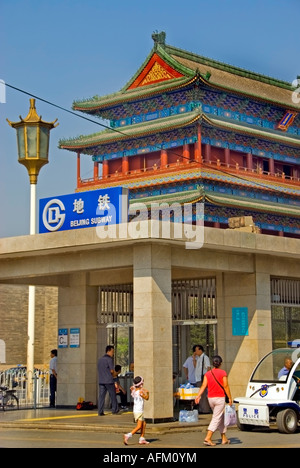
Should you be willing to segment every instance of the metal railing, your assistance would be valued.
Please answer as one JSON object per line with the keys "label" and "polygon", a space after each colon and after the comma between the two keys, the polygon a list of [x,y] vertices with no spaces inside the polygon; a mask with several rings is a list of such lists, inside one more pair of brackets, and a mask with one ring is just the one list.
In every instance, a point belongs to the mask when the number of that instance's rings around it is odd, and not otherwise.
{"label": "metal railing", "polygon": [[19,408],[39,408],[49,406],[49,386],[50,374],[49,370],[43,370],[37,369],[34,371],[32,376],[27,374],[26,368],[13,368],[0,372],[0,386],[5,386],[9,389],[14,389],[19,402]]}

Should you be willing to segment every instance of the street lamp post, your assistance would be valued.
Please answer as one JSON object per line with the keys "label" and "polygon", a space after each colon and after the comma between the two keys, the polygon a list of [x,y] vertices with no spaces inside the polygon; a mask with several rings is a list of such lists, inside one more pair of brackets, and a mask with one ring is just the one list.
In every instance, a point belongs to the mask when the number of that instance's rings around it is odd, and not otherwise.
{"label": "street lamp post", "polygon": [[[48,157],[50,130],[58,125],[57,120],[50,122],[45,122],[37,115],[35,104],[35,99],[30,99],[30,108],[27,116],[24,120],[20,115],[20,122],[12,122],[7,119],[10,126],[16,129],[17,135],[18,157],[19,163],[24,165],[28,172],[30,180],[30,235],[36,234],[36,188],[39,171],[44,165],[48,163]],[[35,286],[29,286],[28,309],[28,334],[27,357],[28,395],[32,397],[32,380],[34,369],[34,360],[35,308]]]}

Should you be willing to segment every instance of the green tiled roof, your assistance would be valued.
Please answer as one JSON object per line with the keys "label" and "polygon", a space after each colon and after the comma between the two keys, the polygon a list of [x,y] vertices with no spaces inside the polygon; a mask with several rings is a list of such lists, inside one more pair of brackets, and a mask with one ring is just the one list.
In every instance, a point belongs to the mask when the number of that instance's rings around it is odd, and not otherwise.
{"label": "green tiled roof", "polygon": [[135,138],[139,138],[145,135],[161,132],[179,127],[183,127],[192,123],[200,118],[200,113],[199,108],[191,112],[181,114],[177,114],[169,117],[162,118],[147,122],[139,123],[133,125],[129,125],[119,130],[112,129],[89,135],[67,140],[60,140],[59,143],[60,148],[74,151],[105,144],[115,141],[125,140]]}
{"label": "green tiled roof", "polygon": [[300,217],[300,206],[292,206],[292,205],[269,202],[263,200],[244,198],[232,195],[222,194],[218,194],[215,192],[206,192],[206,200],[215,204],[237,207],[247,209],[252,209],[258,211],[274,213],[287,216]]}
{"label": "green tiled roof", "polygon": [[299,136],[293,135],[270,129],[266,129],[256,126],[250,126],[246,124],[230,120],[226,121],[216,117],[208,117],[198,108],[190,112],[175,115],[153,120],[153,121],[139,123],[125,126],[120,129],[111,129],[100,132],[94,134],[66,140],[59,140],[59,146],[60,148],[89,154],[88,148],[95,148],[116,141],[125,141],[129,139],[138,138],[148,135],[162,132],[173,129],[190,125],[202,118],[208,125],[215,126],[227,130],[262,138],[297,146],[300,145],[300,140]]}
{"label": "green tiled roof", "polygon": [[291,205],[271,202],[269,202],[257,199],[250,199],[227,194],[219,194],[216,192],[206,191],[205,195],[200,187],[197,190],[183,191],[170,194],[164,194],[136,199],[130,200],[131,212],[134,204],[142,203],[149,207],[153,203],[178,203],[182,204],[187,203],[193,203],[205,200],[210,203],[225,206],[230,206],[242,209],[274,213],[286,216],[300,217],[300,207]]}
{"label": "green tiled roof", "polygon": [[110,107],[114,105],[118,105],[123,102],[128,102],[147,97],[174,89],[184,86],[194,80],[189,77],[185,77],[181,78],[176,78],[154,84],[132,89],[125,91],[122,90],[109,95],[101,96],[103,97],[95,96],[90,99],[79,101],[75,101],[73,104],[73,109],[87,112],[91,112],[100,108]]}
{"label": "green tiled roof", "polygon": [[[201,76],[202,81],[210,86],[239,93],[253,98],[271,102],[288,109],[300,112],[300,104],[294,103],[292,99],[292,94],[294,90],[291,83],[270,77],[264,75],[218,61],[162,43],[155,43],[154,47],[143,63],[134,75],[119,92],[108,95],[102,97],[96,96],[91,99],[85,99],[80,101],[76,101],[72,104],[74,109],[86,112],[94,112],[99,109],[99,115],[101,114],[100,110],[115,106],[123,102],[141,98],[166,91],[178,87],[183,86],[189,83],[191,79],[197,75]],[[160,56],[166,63],[183,75],[183,78],[176,78],[132,89],[128,89],[149,62],[154,52]]]}

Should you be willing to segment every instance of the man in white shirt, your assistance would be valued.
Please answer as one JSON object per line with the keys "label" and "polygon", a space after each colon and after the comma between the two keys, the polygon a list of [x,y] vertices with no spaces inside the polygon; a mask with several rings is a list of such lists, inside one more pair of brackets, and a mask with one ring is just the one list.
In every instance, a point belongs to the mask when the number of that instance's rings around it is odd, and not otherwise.
{"label": "man in white shirt", "polygon": [[193,354],[187,358],[183,365],[183,367],[185,374],[186,378],[190,384],[192,384],[196,386],[196,382],[195,371],[198,358],[200,354],[201,348],[203,349],[201,345],[194,345],[193,348]]}
{"label": "man in white shirt", "polygon": [[57,349],[53,349],[50,353],[51,358],[49,366],[50,372],[50,407],[55,407],[55,400],[57,385]]}

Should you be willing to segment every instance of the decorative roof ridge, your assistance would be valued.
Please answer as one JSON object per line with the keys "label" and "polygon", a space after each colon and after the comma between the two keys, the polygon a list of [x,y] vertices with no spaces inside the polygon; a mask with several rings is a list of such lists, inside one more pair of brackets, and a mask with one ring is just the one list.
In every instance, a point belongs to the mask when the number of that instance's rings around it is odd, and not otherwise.
{"label": "decorative roof ridge", "polygon": [[291,83],[286,81],[275,78],[262,74],[248,70],[244,68],[229,64],[206,57],[166,44],[165,43],[164,49],[168,54],[172,54],[177,55],[183,58],[189,59],[195,62],[199,63],[199,61],[204,65],[206,65],[244,77],[263,82],[268,84],[286,89],[293,91],[294,89]]}

